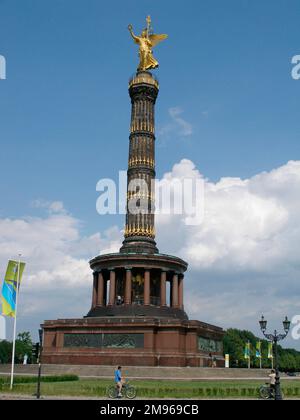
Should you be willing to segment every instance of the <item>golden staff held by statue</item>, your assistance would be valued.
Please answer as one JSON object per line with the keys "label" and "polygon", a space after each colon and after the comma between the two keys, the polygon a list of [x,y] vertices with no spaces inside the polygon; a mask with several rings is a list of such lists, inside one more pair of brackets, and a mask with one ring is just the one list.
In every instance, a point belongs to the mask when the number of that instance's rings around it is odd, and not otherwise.
{"label": "golden staff held by statue", "polygon": [[165,34],[160,34],[160,35],[152,33],[151,24],[151,19],[149,15],[147,18],[147,28],[143,30],[141,36],[136,36],[133,32],[133,26],[130,24],[128,28],[133,39],[134,39],[135,43],[139,45],[139,51],[140,63],[137,71],[144,71],[157,68],[159,65],[158,61],[153,57],[152,49],[159,43],[169,36]]}

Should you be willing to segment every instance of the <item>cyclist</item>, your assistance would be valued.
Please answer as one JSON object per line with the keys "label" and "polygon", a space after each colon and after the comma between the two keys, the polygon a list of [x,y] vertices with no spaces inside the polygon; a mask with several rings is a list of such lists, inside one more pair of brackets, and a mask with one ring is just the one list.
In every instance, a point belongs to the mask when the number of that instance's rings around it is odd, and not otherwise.
{"label": "cyclist", "polygon": [[118,366],[115,371],[115,381],[118,391],[118,398],[121,398],[122,396],[122,392],[121,394],[123,384],[122,373],[122,367],[120,366]]}

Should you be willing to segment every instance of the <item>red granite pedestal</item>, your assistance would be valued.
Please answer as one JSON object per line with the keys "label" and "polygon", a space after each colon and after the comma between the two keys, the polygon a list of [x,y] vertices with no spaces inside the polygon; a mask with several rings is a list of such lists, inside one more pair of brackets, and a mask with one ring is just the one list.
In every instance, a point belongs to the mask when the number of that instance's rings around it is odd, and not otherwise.
{"label": "red granite pedestal", "polygon": [[[217,366],[224,367],[224,362],[221,345],[223,334],[222,329],[196,321],[167,320],[146,318],[131,318],[110,320],[106,318],[88,318],[82,319],[47,321],[43,325],[45,336],[44,342],[43,363],[52,364],[114,365],[135,366],[145,366],[206,367],[211,365],[212,355],[216,358]],[[105,347],[96,347],[96,342],[103,343],[104,336],[109,336],[111,343],[106,342]],[[200,348],[203,341],[212,347],[206,349]],[[200,336],[202,340],[200,344],[199,340]]]}

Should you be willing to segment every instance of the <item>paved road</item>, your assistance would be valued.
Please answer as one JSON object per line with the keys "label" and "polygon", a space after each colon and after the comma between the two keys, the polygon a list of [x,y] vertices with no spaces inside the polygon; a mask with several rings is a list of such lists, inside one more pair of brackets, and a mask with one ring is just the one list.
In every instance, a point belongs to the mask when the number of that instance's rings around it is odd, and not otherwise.
{"label": "paved road", "polygon": [[[51,396],[46,397],[42,397],[41,400],[88,400],[105,401],[109,400],[108,398],[86,397],[77,397],[71,396],[73,397],[59,396]],[[7,394],[1,394],[0,392],[0,400],[36,400],[36,398],[32,396],[27,395]],[[153,401],[158,400],[162,400],[158,398],[152,398],[146,397],[148,398],[137,398],[137,400]],[[237,400],[256,400],[258,399],[250,398],[234,398]],[[201,400],[222,400],[226,398],[220,399],[222,398],[211,398],[209,399],[201,398]],[[184,398],[179,400],[184,401],[195,400],[197,399],[192,399],[191,399]],[[176,401],[176,399],[168,398],[164,398],[163,400],[175,401]]]}
{"label": "paved road", "polygon": [[[46,400],[80,400],[85,401],[83,400],[104,401],[111,400],[107,398],[103,397],[102,398],[98,397],[90,397],[68,396],[47,396],[41,398],[41,401]],[[35,396],[20,394],[10,394],[0,393],[0,400],[37,400]],[[177,399],[183,401],[196,400],[226,400],[226,398],[190,398],[192,399],[187,398]],[[246,400],[244,401],[253,400],[257,400],[264,401],[257,398],[246,398],[238,397],[236,398],[227,398],[227,400]],[[137,398],[137,400],[143,400],[148,401],[163,400],[159,398],[152,398],[146,397],[144,398]],[[164,398],[163,401],[176,401],[176,399],[172,398]],[[299,398],[285,398],[285,400],[300,400],[300,396]],[[122,399],[125,401],[127,399]]]}
{"label": "paved road", "polygon": [[[198,381],[196,382],[207,381],[227,381],[231,382],[236,381],[240,382],[241,381],[261,381],[268,380],[268,377],[235,377],[230,378],[226,377],[214,376],[216,377],[185,378],[179,377],[172,377],[172,381],[186,381],[191,382]],[[160,377],[154,376],[146,376],[142,377],[138,376],[130,376],[126,375],[129,381],[138,380],[142,380],[147,381],[145,380],[162,381],[166,379]],[[108,376],[96,376],[88,375],[90,376],[82,375],[78,375],[82,379],[99,379],[97,380],[105,379],[112,380],[112,375]],[[14,373],[14,376],[22,376],[20,377],[29,376],[35,376],[35,373]],[[286,380],[300,380],[300,376],[295,377],[283,376],[282,375],[281,379]],[[0,372],[0,376],[9,376],[9,373],[5,372]],[[44,374],[47,376],[57,376],[54,374]]]}

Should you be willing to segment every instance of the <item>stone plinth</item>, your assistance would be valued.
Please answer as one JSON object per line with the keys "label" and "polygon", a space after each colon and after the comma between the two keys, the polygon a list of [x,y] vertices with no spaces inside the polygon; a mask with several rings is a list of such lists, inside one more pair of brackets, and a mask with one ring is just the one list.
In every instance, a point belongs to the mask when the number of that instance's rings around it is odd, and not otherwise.
{"label": "stone plinth", "polygon": [[[212,354],[216,357],[218,366],[224,366],[222,347],[223,332],[220,328],[197,321],[161,319],[153,318],[115,318],[111,319],[107,318],[93,318],[66,320],[46,321],[43,326],[45,337],[43,356],[43,363],[52,364],[72,364],[103,365],[146,366],[204,367],[209,366]],[[203,344],[211,347],[203,349]]]}

